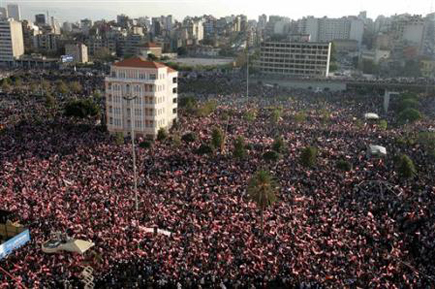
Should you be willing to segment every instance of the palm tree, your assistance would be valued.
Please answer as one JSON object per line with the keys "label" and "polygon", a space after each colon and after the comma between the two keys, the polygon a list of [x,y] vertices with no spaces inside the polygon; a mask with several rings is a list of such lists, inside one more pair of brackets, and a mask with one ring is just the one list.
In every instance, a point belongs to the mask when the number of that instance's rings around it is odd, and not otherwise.
{"label": "palm tree", "polygon": [[262,170],[258,170],[255,174],[249,181],[247,192],[249,193],[250,197],[257,205],[260,210],[261,216],[261,231],[263,235],[263,212],[267,207],[275,202],[277,198],[275,194],[278,187],[275,181],[268,171]]}

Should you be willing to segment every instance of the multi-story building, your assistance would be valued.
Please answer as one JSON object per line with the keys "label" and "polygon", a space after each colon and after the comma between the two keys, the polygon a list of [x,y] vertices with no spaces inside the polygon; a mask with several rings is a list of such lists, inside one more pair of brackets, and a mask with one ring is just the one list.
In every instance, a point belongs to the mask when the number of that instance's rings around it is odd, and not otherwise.
{"label": "multi-story building", "polygon": [[[169,129],[177,118],[177,92],[178,72],[167,66],[161,63],[143,60],[143,58],[130,58],[116,63],[111,66],[110,75],[105,79],[106,101],[106,117],[108,130],[112,133],[121,133],[125,136],[129,135],[133,125],[133,129],[136,137],[142,137],[155,138],[160,128]],[[127,100],[133,98],[133,100]]]}
{"label": "multi-story building", "polygon": [[21,19],[21,15],[19,6],[16,4],[8,4],[7,7],[8,16],[9,18],[13,18],[16,21],[20,21]]}
{"label": "multi-story building", "polygon": [[40,52],[53,52],[57,51],[59,47],[58,43],[60,38],[60,35],[52,33],[48,33],[50,34],[40,34],[33,36],[33,45],[36,50]]}
{"label": "multi-story building", "polygon": [[260,60],[257,62],[257,66],[262,73],[275,75],[298,76],[304,76],[327,77],[329,73],[329,69],[331,50],[331,43],[296,42],[263,42],[261,46]]}
{"label": "multi-story building", "polygon": [[46,23],[46,18],[45,14],[36,14],[35,17],[35,25],[45,25]]}
{"label": "multi-story building", "polygon": [[12,65],[14,60],[24,54],[24,45],[22,25],[19,21],[16,21],[11,18],[8,19],[0,20],[0,63],[10,65]]}
{"label": "multi-story building", "polygon": [[310,34],[312,42],[330,42],[336,40],[354,40],[358,41],[358,44],[361,45],[363,39],[364,29],[364,23],[362,20],[355,17],[345,17],[336,19],[330,18],[320,18],[309,17],[299,20],[299,33]]}
{"label": "multi-story building", "polygon": [[65,54],[73,57],[73,62],[80,63],[87,63],[88,61],[88,50],[87,46],[81,43],[76,43],[78,44],[66,44],[65,47]]}
{"label": "multi-story building", "polygon": [[3,19],[8,18],[8,16],[7,9],[4,7],[0,7],[0,20]]}

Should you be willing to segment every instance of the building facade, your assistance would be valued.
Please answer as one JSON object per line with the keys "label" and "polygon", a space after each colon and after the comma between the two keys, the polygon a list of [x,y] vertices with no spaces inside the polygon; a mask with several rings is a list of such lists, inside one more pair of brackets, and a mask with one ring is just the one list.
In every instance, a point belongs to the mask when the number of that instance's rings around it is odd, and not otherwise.
{"label": "building facade", "polygon": [[88,50],[87,46],[81,43],[77,43],[79,44],[66,44],[65,47],[65,54],[68,55],[72,56],[74,60],[73,59],[74,62],[83,63],[87,63],[88,61]]}
{"label": "building facade", "polygon": [[[110,76],[106,77],[105,81],[106,99],[106,117],[108,130],[112,133],[121,133],[125,136],[130,135],[132,122],[135,136],[140,137],[155,138],[160,128],[169,129],[177,118],[177,106],[178,72],[163,64],[142,59],[138,57],[128,59],[118,62],[111,66]],[[134,98],[132,101],[125,98]]]}
{"label": "building facade", "polygon": [[15,59],[19,58],[20,56],[24,54],[24,45],[22,25],[20,22],[16,21],[11,18],[8,19],[0,20],[0,63],[10,65],[12,65]]}
{"label": "building facade", "polygon": [[296,42],[266,42],[261,44],[260,60],[257,64],[257,68],[264,74],[312,77],[327,77],[329,73],[329,68],[331,52],[331,43]]}
{"label": "building facade", "polygon": [[21,15],[19,6],[16,4],[8,4],[7,7],[8,16],[9,18],[13,18],[16,21],[20,21],[21,19]]}

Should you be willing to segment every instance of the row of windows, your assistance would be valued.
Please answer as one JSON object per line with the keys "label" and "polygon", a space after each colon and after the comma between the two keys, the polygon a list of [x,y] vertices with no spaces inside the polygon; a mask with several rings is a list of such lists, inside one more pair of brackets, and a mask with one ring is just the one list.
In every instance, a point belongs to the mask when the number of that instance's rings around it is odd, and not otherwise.
{"label": "row of windows", "polygon": [[280,59],[276,59],[270,58],[272,59],[265,59],[260,62],[261,63],[271,63],[269,64],[278,63],[284,63],[290,65],[326,65],[327,63],[327,61],[295,61]]}
{"label": "row of windows", "polygon": [[266,68],[261,70],[263,71],[261,72],[269,72],[273,73],[286,74],[309,75],[314,75],[312,74],[319,75],[325,75],[326,72],[325,71],[317,70],[307,71],[309,70],[297,70],[279,69],[271,69]]}
{"label": "row of windows", "polygon": [[145,92],[149,92],[164,91],[165,89],[165,85],[153,85],[149,84],[133,85],[127,84],[125,85],[108,83],[107,88],[109,90],[118,91],[122,91],[126,93],[136,92],[139,93],[143,91]]}
{"label": "row of windows", "polygon": [[[166,101],[166,97],[165,96],[157,97],[149,96],[145,96],[143,97],[136,97],[134,100],[134,104],[137,105],[142,105],[142,99],[144,104],[158,104],[163,103]],[[121,103],[121,96],[117,95],[113,96],[111,95],[107,95],[107,101],[110,102],[117,103]],[[129,103],[126,100],[127,104]],[[177,101],[173,102],[176,103],[176,102]]]}
{"label": "row of windows", "polygon": [[294,65],[290,65],[277,64],[273,65],[263,65],[262,68],[281,68],[301,70],[310,70],[323,69],[321,68],[325,69],[327,68],[316,66],[310,66]]}

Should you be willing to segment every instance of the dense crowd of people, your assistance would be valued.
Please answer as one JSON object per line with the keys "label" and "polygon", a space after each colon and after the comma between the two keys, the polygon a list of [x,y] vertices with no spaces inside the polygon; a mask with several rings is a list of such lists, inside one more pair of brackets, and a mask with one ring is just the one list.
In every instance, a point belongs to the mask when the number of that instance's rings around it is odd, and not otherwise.
{"label": "dense crowd of people", "polygon": [[[30,229],[31,242],[0,261],[0,266],[17,279],[0,274],[0,288],[13,288],[21,284],[29,288],[60,288],[66,284],[81,288],[80,273],[85,266],[93,266],[96,288],[248,288],[401,287],[428,288],[435,283],[435,204],[434,159],[418,144],[404,144],[397,141],[412,131],[435,126],[433,115],[413,125],[382,130],[374,123],[366,123],[362,115],[367,112],[378,113],[394,123],[394,113],[382,114],[382,98],[360,96],[349,93],[324,93],[320,95],[301,90],[290,90],[253,84],[249,98],[244,97],[243,75],[204,75],[200,81],[179,80],[182,94],[193,94],[201,100],[216,99],[219,107],[211,115],[198,117],[183,112],[173,134],[195,133],[198,137],[194,142],[177,144],[169,140],[157,142],[150,148],[137,148],[140,210],[135,211],[131,150],[129,142],[120,146],[109,134],[89,120],[76,120],[64,117],[61,110],[49,109],[35,96],[4,95],[0,102],[0,121],[6,125],[0,132],[0,209],[14,212],[21,223]],[[278,201],[264,212],[264,234],[260,232],[259,210],[245,192],[249,180],[260,167],[269,170],[279,183]],[[70,253],[44,254],[40,247],[56,230],[75,238],[93,241],[95,246],[84,255]],[[208,156],[194,153],[202,143],[210,142],[211,132],[218,125],[227,135],[224,150]],[[405,181],[399,178],[394,165],[394,155],[407,154],[415,163],[419,174],[413,179]],[[262,157],[277,134],[283,137],[287,147],[276,164],[266,163]],[[298,162],[302,148],[310,145],[319,148],[317,165],[307,169]],[[231,155],[233,140],[242,135],[250,145],[247,157],[241,161]],[[384,158],[368,158],[366,152],[369,143],[385,146],[389,155]],[[271,124],[269,107],[282,107],[282,117],[277,125]],[[157,227],[172,232],[171,236],[149,234],[143,228]],[[85,88],[95,91],[102,83],[79,77]],[[336,161],[345,159],[352,164],[352,171],[344,172],[336,167]],[[244,117],[247,110],[258,110],[256,118],[249,120]],[[295,122],[295,114],[305,112],[306,119]]]}

